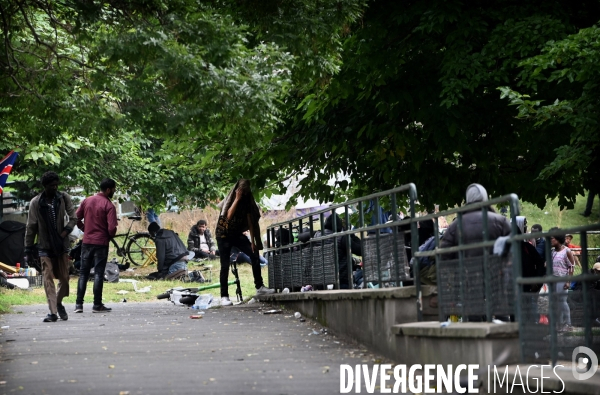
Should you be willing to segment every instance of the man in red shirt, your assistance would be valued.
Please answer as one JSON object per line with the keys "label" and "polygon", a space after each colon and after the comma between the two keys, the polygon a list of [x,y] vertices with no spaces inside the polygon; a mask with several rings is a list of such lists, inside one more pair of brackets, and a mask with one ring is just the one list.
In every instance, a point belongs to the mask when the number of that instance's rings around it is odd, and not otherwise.
{"label": "man in red shirt", "polygon": [[84,200],[79,207],[76,214],[78,220],[77,225],[84,233],[81,258],[81,267],[77,290],[75,313],[82,313],[84,298],[91,268],[94,267],[94,283],[93,287],[94,301],[92,309],[93,313],[111,312],[111,308],[104,306],[102,302],[102,295],[105,269],[108,257],[109,243],[111,238],[115,236],[117,229],[117,219],[115,207],[111,201],[116,189],[116,184],[114,180],[106,178],[100,184],[100,192]]}
{"label": "man in red shirt", "polygon": [[565,246],[572,250],[572,251],[575,261],[576,266],[581,266],[578,257],[581,253],[581,246],[572,244],[571,242],[573,238],[573,234],[566,234],[565,237]]}

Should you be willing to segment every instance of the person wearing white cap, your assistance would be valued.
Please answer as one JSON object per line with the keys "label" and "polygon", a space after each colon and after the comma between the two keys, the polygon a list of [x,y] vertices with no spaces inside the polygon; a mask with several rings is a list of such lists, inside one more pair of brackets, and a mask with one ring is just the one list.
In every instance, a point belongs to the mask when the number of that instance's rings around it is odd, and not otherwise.
{"label": "person wearing white cap", "polygon": [[[463,244],[469,244],[483,242],[483,214],[480,207],[471,211],[465,212],[462,217],[463,237]],[[489,240],[494,240],[499,237],[509,235],[511,230],[508,220],[503,216],[498,214],[490,207],[488,207],[488,232]],[[488,201],[488,197],[487,192],[482,185],[474,183],[468,186],[466,192],[466,205]],[[458,222],[456,219],[448,228],[441,241],[441,247],[446,248],[458,245]],[[470,249],[465,252],[465,257],[474,257],[483,255],[483,249]],[[448,254],[443,258],[450,259],[457,258],[456,254]]]}

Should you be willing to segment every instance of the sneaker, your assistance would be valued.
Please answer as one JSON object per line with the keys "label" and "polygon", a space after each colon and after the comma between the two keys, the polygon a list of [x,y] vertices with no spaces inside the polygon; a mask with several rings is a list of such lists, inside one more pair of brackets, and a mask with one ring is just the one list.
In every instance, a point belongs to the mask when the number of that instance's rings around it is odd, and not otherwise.
{"label": "sneaker", "polygon": [[92,312],[95,313],[100,313],[109,312],[113,309],[111,308],[109,308],[104,305],[97,305],[99,306],[94,305],[92,309]]}
{"label": "sneaker", "polygon": [[48,314],[43,320],[43,322],[56,322],[58,320],[58,316],[55,314]]}
{"label": "sneaker", "polygon": [[77,313],[83,313],[83,305],[81,304],[77,304],[76,303],[74,312]]}
{"label": "sneaker", "polygon": [[275,293],[275,291],[276,290],[267,288],[264,285],[262,286],[256,290],[256,294],[258,295],[262,295],[271,294]]}
{"label": "sneaker", "polygon": [[68,315],[64,306],[65,305],[59,304],[57,305],[58,315],[60,318],[60,319],[65,321],[68,320]]}
{"label": "sneaker", "polygon": [[222,297],[221,300],[221,305],[224,306],[229,306],[233,305],[233,303],[230,299],[229,297]]}

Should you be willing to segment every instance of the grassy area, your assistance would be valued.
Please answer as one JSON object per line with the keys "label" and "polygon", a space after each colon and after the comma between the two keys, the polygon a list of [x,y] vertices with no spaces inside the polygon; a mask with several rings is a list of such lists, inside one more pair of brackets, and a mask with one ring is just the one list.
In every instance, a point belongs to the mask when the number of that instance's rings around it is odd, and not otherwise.
{"label": "grassy area", "polygon": [[[529,230],[533,224],[541,224],[544,231],[548,230],[553,227],[557,227],[566,229],[598,222],[598,215],[599,211],[597,202],[595,202],[594,209],[591,216],[586,218],[580,214],[584,212],[587,196],[578,195],[574,208],[569,210],[560,210],[557,199],[548,201],[545,207],[541,209],[532,204],[524,202],[521,207],[521,214],[527,217]],[[600,235],[590,235],[588,243],[590,247],[600,247]],[[573,243],[579,245],[580,241],[579,235],[574,235]]]}
{"label": "grassy area", "polygon": [[[128,302],[136,302],[157,301],[156,296],[171,288],[179,286],[186,287],[197,287],[209,284],[193,283],[186,283],[179,281],[155,281],[143,280],[147,274],[156,270],[156,265],[143,268],[137,268],[132,272],[121,272],[121,279],[134,279],[140,281],[137,285],[138,289],[147,286],[152,287],[149,293],[138,293],[134,291],[133,284],[129,283],[105,283],[103,291],[103,303],[121,303],[124,298]],[[29,290],[10,290],[0,287],[0,312],[9,312],[12,305],[40,304],[46,304],[46,299],[43,286]],[[246,301],[255,294],[254,283],[250,264],[238,265],[243,297]],[[70,287],[70,296],[63,301],[68,306],[67,311],[73,310],[71,308],[75,304],[77,285],[77,277],[72,276],[69,283]],[[218,260],[208,262],[208,265],[212,265],[212,283],[219,282],[220,265]],[[93,283],[89,282],[86,292],[85,301],[90,307],[93,300]],[[215,298],[220,297],[220,288],[205,290],[202,294],[211,293]],[[229,289],[230,298],[235,302],[235,286],[231,285]],[[267,268],[263,268],[262,273],[265,284],[268,280]],[[202,269],[201,265],[195,267],[193,263],[189,265],[189,270]],[[127,295],[119,294],[118,291],[128,291]],[[229,280],[233,280],[233,276],[230,272]],[[203,276],[207,277],[208,272],[203,272]]]}

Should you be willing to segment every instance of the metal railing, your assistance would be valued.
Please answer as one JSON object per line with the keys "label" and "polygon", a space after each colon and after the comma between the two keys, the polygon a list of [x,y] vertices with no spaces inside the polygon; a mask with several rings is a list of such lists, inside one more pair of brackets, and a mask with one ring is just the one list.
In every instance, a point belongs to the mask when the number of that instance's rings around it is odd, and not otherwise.
{"label": "metal railing", "polygon": [[[408,184],[396,188],[355,199],[290,220],[274,224],[267,228],[267,247],[265,255],[269,261],[269,286],[278,290],[289,288],[292,292],[300,290],[302,285],[310,284],[319,288],[325,288],[331,284],[336,290],[346,286],[353,289],[352,256],[351,248],[353,236],[359,236],[362,251],[364,280],[379,287],[401,286],[403,281],[410,279],[408,272],[408,262],[405,256],[405,235],[411,246],[419,246],[415,206],[417,194],[415,184]],[[341,217],[347,229],[338,229],[337,221],[333,220],[330,233],[325,234],[325,217],[337,214],[341,210]],[[310,240],[306,242],[296,241],[293,236],[295,228],[299,233],[306,228],[310,234]],[[388,208],[393,221],[381,221],[380,214],[383,201]],[[411,218],[399,219],[399,207],[407,207]],[[345,274],[348,278],[340,279],[340,263],[346,266]],[[366,225],[365,216],[371,214],[375,219],[374,223]],[[320,233],[315,237],[315,222],[319,223]],[[351,221],[351,212],[355,213]]]}
{"label": "metal railing", "polygon": [[[438,312],[440,321],[445,321],[448,316],[459,315],[465,320],[479,319],[483,315],[489,323],[495,315],[512,315],[514,307],[509,302],[514,300],[512,281],[518,275],[514,270],[506,271],[510,266],[507,260],[493,256],[490,252],[496,241],[490,239],[489,223],[489,206],[508,202],[510,208],[511,228],[510,235],[516,235],[518,231],[516,218],[519,214],[519,201],[517,195],[511,194],[504,196],[421,217],[419,221],[434,220],[435,249],[431,251],[414,251],[413,270],[415,274],[415,284],[419,287],[420,258],[428,257],[435,258],[438,293]],[[482,242],[465,243],[463,215],[481,209],[482,229]],[[456,214],[456,226],[457,236],[456,245],[444,248],[440,247],[439,218]],[[521,250],[513,246],[510,251],[513,259],[520,260]]]}
{"label": "metal railing", "polygon": [[[600,234],[600,223],[567,229],[556,229],[541,233],[535,233],[536,237],[545,237],[546,276],[540,277],[527,277],[517,276],[515,283],[516,300],[519,307],[519,336],[522,361],[529,362],[550,359],[554,367],[559,359],[570,360],[574,349],[579,346],[586,346],[598,354],[600,350],[600,325],[594,325],[595,319],[600,319],[600,275],[591,273],[594,259],[590,258],[590,252],[597,252],[600,248],[588,248],[588,235]],[[551,237],[569,234],[580,234],[581,246],[580,253],[581,274],[561,277],[553,274],[553,252],[551,248]],[[524,292],[523,285],[538,284],[548,284],[548,293],[532,293]],[[580,282],[580,287],[572,292],[559,285],[567,282]],[[531,234],[512,236],[513,244],[530,238]],[[517,271],[521,274],[521,260],[515,260],[514,265]],[[566,314],[570,315],[566,320],[572,326],[565,329],[563,320]],[[541,319],[545,316],[547,320]]]}

